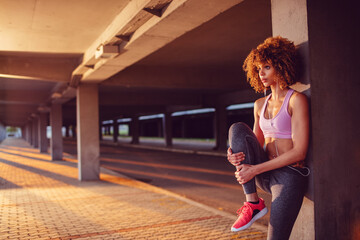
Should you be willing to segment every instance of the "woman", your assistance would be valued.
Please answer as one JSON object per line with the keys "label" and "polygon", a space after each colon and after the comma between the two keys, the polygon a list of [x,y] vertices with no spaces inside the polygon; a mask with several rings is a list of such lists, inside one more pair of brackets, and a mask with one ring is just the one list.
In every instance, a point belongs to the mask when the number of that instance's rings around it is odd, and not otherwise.
{"label": "woman", "polygon": [[271,89],[271,94],[256,101],[254,105],[254,123],[253,130],[243,123],[236,123],[231,126],[229,132],[229,138],[228,161],[235,166],[237,170],[235,174],[237,180],[243,187],[247,202],[238,211],[238,218],[232,227],[231,231],[239,231],[250,227],[253,222],[266,214],[267,210],[263,199],[259,198],[256,189],[255,180],[258,187],[272,195],[271,213],[267,239],[288,239],[302,203],[306,185],[306,177],[309,173],[309,169],[304,167],[304,160],[307,153],[309,138],[309,120],[308,105],[306,96],[289,88],[295,81],[295,45],[287,39],[280,37],[270,37],[250,52],[244,63],[243,68],[247,75],[247,79],[256,92],[266,92],[267,89]]}

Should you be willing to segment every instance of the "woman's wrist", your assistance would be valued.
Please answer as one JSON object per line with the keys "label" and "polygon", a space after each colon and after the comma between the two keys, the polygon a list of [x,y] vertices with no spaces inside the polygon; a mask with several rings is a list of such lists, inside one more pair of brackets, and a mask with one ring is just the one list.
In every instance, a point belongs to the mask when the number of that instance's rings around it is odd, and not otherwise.
{"label": "woman's wrist", "polygon": [[261,164],[256,164],[258,165],[254,165],[255,169],[255,171],[256,175],[258,175],[262,173],[261,168]]}

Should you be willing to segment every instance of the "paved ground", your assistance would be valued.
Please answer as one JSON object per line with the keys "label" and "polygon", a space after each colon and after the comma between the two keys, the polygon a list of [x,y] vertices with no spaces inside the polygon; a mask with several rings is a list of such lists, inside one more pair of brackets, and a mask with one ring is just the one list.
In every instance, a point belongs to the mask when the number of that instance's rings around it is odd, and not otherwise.
{"label": "paved ground", "polygon": [[[139,145],[126,144],[125,139],[119,139],[120,143],[115,146],[109,146],[114,144],[107,140],[101,142],[101,166],[127,176],[176,193],[196,201],[231,214],[235,214],[237,210],[246,200],[242,188],[236,181],[234,174],[235,169],[231,164],[227,162],[225,151],[213,151],[214,143],[202,141],[188,140],[174,140],[173,147],[165,147],[165,143],[163,139],[144,139],[142,137]],[[66,151],[76,154],[76,142],[69,139],[64,144]],[[260,189],[258,189],[259,196],[264,199],[268,208],[271,209],[271,195],[266,193]],[[267,226],[270,214],[268,214],[256,222]]]}
{"label": "paved ground", "polygon": [[136,181],[110,171],[103,169],[99,181],[79,182],[77,178],[77,168],[71,155],[65,155],[65,161],[51,162],[49,154],[40,154],[38,150],[30,147],[25,141],[17,139],[7,139],[0,144],[0,239],[266,239],[266,229],[261,225],[254,224],[249,230],[234,234],[229,231],[231,225],[236,217],[181,197],[177,195],[142,182]]}

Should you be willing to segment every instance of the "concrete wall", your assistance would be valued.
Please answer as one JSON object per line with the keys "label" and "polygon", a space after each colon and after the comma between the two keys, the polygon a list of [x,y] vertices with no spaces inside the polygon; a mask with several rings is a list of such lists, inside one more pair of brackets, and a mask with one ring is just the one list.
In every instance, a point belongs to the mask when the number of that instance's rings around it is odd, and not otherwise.
{"label": "concrete wall", "polygon": [[360,239],[360,182],[359,178],[360,166],[360,131],[359,124],[360,110],[359,99],[360,95],[359,66],[359,25],[354,23],[360,23],[358,9],[349,1],[334,1],[308,0],[308,9],[310,60],[311,65],[310,70],[312,99],[311,104],[312,110],[314,175],[315,239]]}

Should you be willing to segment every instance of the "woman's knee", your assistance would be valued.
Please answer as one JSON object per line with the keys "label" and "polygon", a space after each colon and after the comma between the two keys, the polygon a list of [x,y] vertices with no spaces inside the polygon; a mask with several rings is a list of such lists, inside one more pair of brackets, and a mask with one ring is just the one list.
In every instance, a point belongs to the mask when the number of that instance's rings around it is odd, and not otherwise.
{"label": "woman's knee", "polygon": [[249,127],[249,126],[242,122],[239,122],[232,124],[230,128],[229,129],[229,138],[234,137],[238,137],[247,135],[249,132],[253,132],[252,131]]}
{"label": "woman's knee", "polygon": [[245,123],[239,122],[237,123],[232,124],[229,130],[229,142],[230,146],[234,153],[236,152],[243,151],[245,150],[246,144],[246,136],[248,136],[252,131]]}

